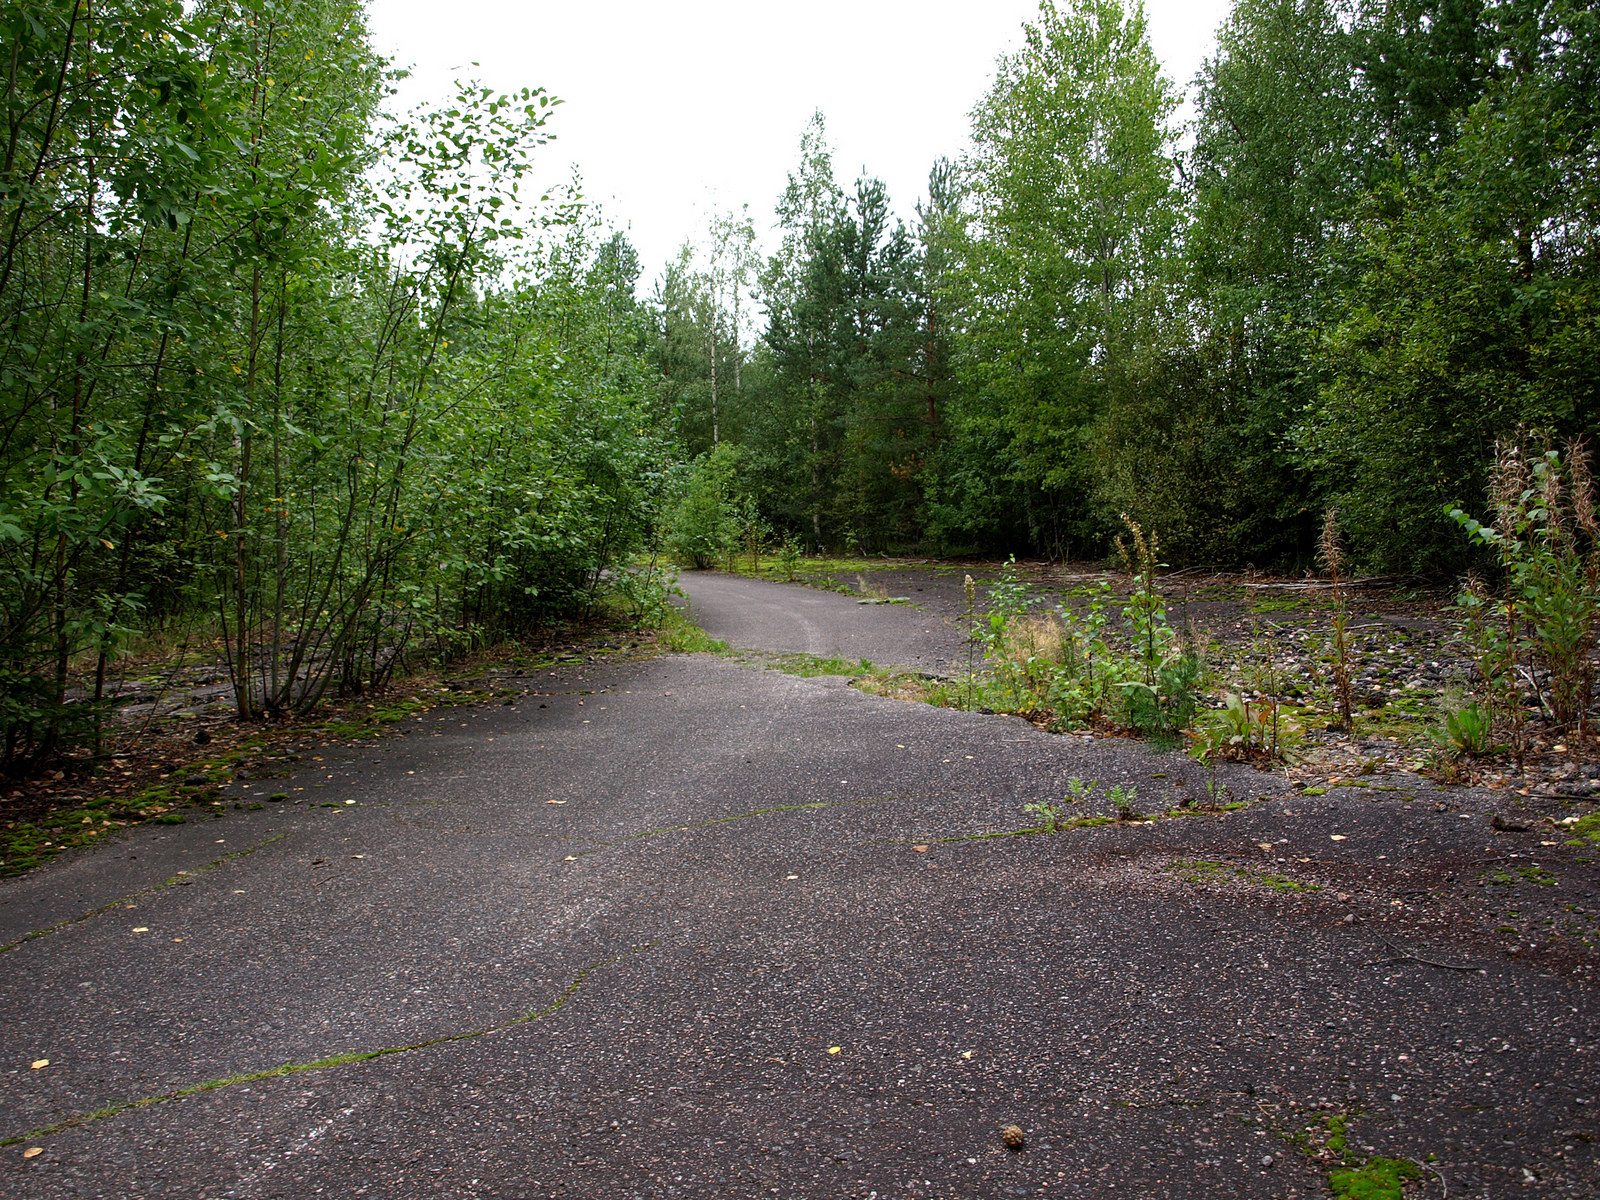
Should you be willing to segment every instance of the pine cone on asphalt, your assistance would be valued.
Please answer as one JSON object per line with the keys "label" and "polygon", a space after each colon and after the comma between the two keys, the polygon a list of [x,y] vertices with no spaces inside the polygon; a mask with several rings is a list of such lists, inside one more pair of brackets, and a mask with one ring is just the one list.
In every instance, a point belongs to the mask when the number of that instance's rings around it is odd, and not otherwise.
{"label": "pine cone on asphalt", "polygon": [[1025,1145],[1026,1135],[1023,1129],[1015,1123],[1005,1126],[1001,1133],[1002,1140],[1006,1147],[1014,1151],[1018,1151]]}

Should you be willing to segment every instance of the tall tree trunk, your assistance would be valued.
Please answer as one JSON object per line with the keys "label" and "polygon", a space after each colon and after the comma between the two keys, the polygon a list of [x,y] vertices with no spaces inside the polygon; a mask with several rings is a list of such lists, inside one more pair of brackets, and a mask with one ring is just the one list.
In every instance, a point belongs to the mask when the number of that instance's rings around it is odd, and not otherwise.
{"label": "tall tree trunk", "polygon": [[711,309],[710,341],[710,390],[713,448],[719,444],[720,435],[716,367],[717,363],[717,340],[716,336],[717,318],[717,310],[714,302]]}

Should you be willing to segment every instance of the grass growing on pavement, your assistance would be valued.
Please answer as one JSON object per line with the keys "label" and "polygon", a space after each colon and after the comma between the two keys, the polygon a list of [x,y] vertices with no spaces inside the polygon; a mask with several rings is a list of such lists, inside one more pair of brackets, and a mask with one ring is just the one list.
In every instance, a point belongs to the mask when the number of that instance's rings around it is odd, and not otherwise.
{"label": "grass growing on pavement", "polygon": [[804,678],[823,676],[853,676],[874,673],[873,663],[864,659],[854,662],[836,656],[827,658],[801,653],[781,655],[768,663],[768,668]]}
{"label": "grass growing on pavement", "polygon": [[661,625],[661,637],[667,649],[675,653],[709,653],[722,655],[729,653],[729,647],[725,642],[711,638],[702,630],[693,624],[676,608],[671,608]]}

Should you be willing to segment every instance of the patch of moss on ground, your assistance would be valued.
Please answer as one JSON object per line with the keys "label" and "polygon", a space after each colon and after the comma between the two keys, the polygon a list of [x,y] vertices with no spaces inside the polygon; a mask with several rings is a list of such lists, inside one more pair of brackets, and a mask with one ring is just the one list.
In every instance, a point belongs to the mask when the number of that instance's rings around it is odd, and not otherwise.
{"label": "patch of moss on ground", "polygon": [[1488,884],[1496,886],[1507,886],[1522,882],[1543,886],[1553,887],[1558,885],[1560,876],[1552,873],[1537,865],[1530,865],[1501,870],[1485,872],[1482,878]]}
{"label": "patch of moss on ground", "polygon": [[1193,885],[1200,886],[1217,883],[1237,881],[1267,887],[1277,891],[1298,892],[1320,891],[1320,885],[1304,882],[1280,875],[1259,873],[1248,868],[1206,860],[1173,859],[1166,868]]}
{"label": "patch of moss on ground", "polygon": [[1422,1172],[1415,1164],[1405,1160],[1378,1157],[1369,1160],[1364,1166],[1333,1171],[1329,1176],[1329,1188],[1336,1200],[1403,1200],[1405,1184],[1422,1179]]}
{"label": "patch of moss on ground", "polygon": [[1575,836],[1567,842],[1568,845],[1581,846],[1587,843],[1600,844],[1600,812],[1595,812],[1580,818],[1569,830]]}

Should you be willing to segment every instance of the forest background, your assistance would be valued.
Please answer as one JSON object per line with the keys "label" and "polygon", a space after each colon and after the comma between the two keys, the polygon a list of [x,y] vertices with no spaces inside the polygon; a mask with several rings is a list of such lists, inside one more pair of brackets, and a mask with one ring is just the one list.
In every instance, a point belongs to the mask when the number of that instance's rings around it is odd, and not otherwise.
{"label": "forest background", "polygon": [[240,717],[278,716],[379,686],[417,655],[447,656],[589,608],[608,594],[641,614],[660,601],[658,579],[629,569],[639,555],[758,537],[812,550],[1093,557],[1105,553],[1123,513],[1158,531],[1171,562],[1309,563],[1326,507],[1335,507],[1357,561],[1372,569],[1443,573],[1471,552],[1444,510],[1481,500],[1497,437],[1522,433],[1562,444],[1595,432],[1600,360],[1600,13],[1580,0],[1239,0],[1193,88],[1194,123],[1178,124],[1179,88],[1160,73],[1139,7],[1112,0],[1046,3],[974,112],[971,152],[931,165],[928,189],[902,220],[876,179],[838,180],[820,115],[803,133],[798,163],[776,207],[777,252],[762,257],[748,212],[721,214],[645,287],[636,252],[575,189],[534,188],[536,158],[558,103],[535,87],[505,96],[466,82],[451,101],[400,117],[386,109],[393,72],[373,51],[355,0],[0,0],[0,112],[0,766],[22,769],[91,734],[121,654],[175,629],[204,629],[226,660]]}

